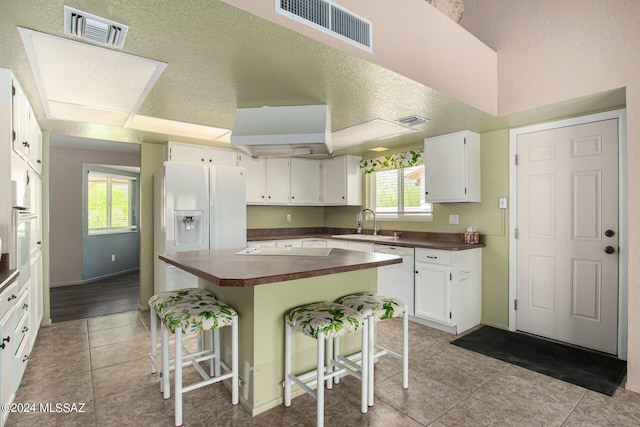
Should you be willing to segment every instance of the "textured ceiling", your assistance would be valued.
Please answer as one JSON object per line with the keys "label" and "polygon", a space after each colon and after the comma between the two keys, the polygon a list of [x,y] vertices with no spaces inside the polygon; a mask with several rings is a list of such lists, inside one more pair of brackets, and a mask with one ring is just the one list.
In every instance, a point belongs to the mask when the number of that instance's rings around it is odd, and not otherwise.
{"label": "textured ceiling", "polygon": [[[63,37],[63,5],[68,5],[130,26],[123,52],[167,63],[168,66],[138,111],[141,115],[232,129],[237,106],[329,104],[333,131],[378,118],[390,121],[413,114],[430,118],[431,122],[418,128],[419,132],[343,150],[337,153],[360,153],[368,148],[380,145],[391,147],[418,144],[426,137],[467,129],[482,132],[608,109],[624,105],[624,90],[618,90],[500,118],[493,117],[404,77],[235,8],[217,0],[176,1],[172,0],[114,1],[70,0],[66,2],[51,0],[1,0],[0,5],[0,67],[11,69],[16,75],[32,104],[42,128],[56,135],[128,142],[162,142],[171,139],[189,142],[188,139],[115,127],[46,119],[24,49],[16,27],[20,26]],[[407,55],[420,54],[416,49],[407,50]]]}

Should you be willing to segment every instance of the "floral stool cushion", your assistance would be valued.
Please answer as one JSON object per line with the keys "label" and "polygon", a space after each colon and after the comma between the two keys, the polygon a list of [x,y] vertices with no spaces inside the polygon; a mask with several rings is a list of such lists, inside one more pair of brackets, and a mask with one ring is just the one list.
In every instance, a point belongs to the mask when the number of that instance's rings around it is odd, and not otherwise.
{"label": "floral stool cushion", "polygon": [[195,288],[185,288],[176,290],[161,292],[151,297],[148,302],[149,306],[155,311],[159,313],[167,307],[185,301],[196,301],[201,300],[204,298],[215,298],[212,293],[203,289]]}
{"label": "floral stool cushion", "polygon": [[373,316],[378,320],[386,320],[395,317],[402,317],[405,313],[406,307],[403,301],[397,298],[388,296],[364,292],[344,296],[336,301],[357,311],[365,317]]}
{"label": "floral stool cushion", "polygon": [[298,307],[292,310],[286,317],[286,323],[296,330],[306,335],[317,339],[318,332],[325,332],[325,339],[336,338],[357,331],[362,326],[364,319],[362,315],[355,310],[340,304],[325,302],[319,302]]}
{"label": "floral stool cushion", "polygon": [[182,301],[166,307],[161,311],[160,315],[163,323],[172,333],[179,327],[184,333],[197,333],[227,326],[232,324],[233,317],[237,316],[237,312],[231,307],[211,297],[203,297],[202,299]]}

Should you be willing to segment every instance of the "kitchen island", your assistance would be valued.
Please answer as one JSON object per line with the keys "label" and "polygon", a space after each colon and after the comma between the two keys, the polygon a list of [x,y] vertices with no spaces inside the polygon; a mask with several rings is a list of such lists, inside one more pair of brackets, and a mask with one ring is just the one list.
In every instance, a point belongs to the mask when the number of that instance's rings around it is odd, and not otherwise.
{"label": "kitchen island", "polygon": [[[309,251],[310,256],[299,250],[277,256],[254,253],[237,254],[241,249],[185,252],[160,255],[160,259],[197,276],[199,280],[199,286],[213,292],[216,298],[234,307],[239,313],[239,330],[240,402],[252,415],[256,415],[282,403],[283,391],[284,316],[294,307],[318,301],[331,301],[348,294],[365,291],[377,292],[377,267],[403,262],[402,258],[391,255],[360,252],[334,248],[325,256]],[[294,373],[315,368],[316,341],[297,333],[293,342],[294,357],[293,364]],[[342,345],[346,352],[359,348],[360,338],[355,334],[344,339]],[[221,332],[223,359],[228,360],[230,355],[229,334],[224,328]]]}

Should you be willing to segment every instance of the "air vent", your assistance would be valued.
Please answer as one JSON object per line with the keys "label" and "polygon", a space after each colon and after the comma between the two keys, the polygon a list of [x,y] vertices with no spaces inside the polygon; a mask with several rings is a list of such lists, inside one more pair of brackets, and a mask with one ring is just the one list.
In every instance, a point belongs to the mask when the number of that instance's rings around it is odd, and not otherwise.
{"label": "air vent", "polygon": [[64,34],[80,38],[95,43],[118,48],[122,48],[128,31],[128,26],[88,13],[66,6],[64,6]]}
{"label": "air vent", "polygon": [[395,121],[397,122],[407,126],[416,126],[422,124],[423,124],[429,121],[429,119],[421,117],[416,115],[411,115],[413,116],[409,116],[401,118]]}
{"label": "air vent", "polygon": [[331,1],[325,0],[275,0],[276,12],[282,15],[331,35],[372,53],[372,26],[371,22],[353,13],[341,6]]}

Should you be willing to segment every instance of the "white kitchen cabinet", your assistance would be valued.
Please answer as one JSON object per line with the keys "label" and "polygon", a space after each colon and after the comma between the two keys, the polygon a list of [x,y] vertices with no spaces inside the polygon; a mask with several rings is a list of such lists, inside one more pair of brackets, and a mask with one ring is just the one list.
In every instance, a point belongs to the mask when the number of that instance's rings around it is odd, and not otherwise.
{"label": "white kitchen cabinet", "polygon": [[290,167],[288,158],[249,158],[245,158],[244,165],[246,172],[246,181],[247,185],[246,198],[247,204],[264,204],[285,205],[289,205],[290,189]]}
{"label": "white kitchen cabinet", "polygon": [[222,148],[209,147],[201,145],[189,144],[174,142],[170,141],[168,144],[168,160],[187,163],[209,164],[215,166],[238,166],[239,158],[240,153],[236,151]]}
{"label": "white kitchen cabinet", "polygon": [[[15,275],[7,280],[1,285],[5,288],[0,294],[0,367],[1,371],[0,398],[0,402],[4,404],[13,402],[14,396],[13,383],[14,363],[14,359],[16,348],[16,343],[14,338],[16,306],[18,298],[18,283]],[[4,425],[8,412],[4,410],[0,415],[0,425]]]}
{"label": "white kitchen cabinet", "polygon": [[42,265],[43,263],[42,252],[39,248],[31,259],[31,264],[29,288],[29,305],[30,309],[29,320],[29,328],[31,332],[30,337],[30,348],[32,348],[35,343],[43,315],[43,288]]}
{"label": "white kitchen cabinet", "polygon": [[263,158],[255,158],[247,156],[244,156],[243,163],[246,173],[246,200],[247,204],[266,204],[267,188],[266,170],[267,164],[267,159]]}
{"label": "white kitchen cabinet", "polygon": [[375,245],[372,243],[358,242],[354,242],[350,241],[348,242],[348,246],[347,248],[351,250],[373,253]]}
{"label": "white kitchen cabinet", "polygon": [[362,157],[347,155],[324,160],[322,165],[323,185],[323,205],[362,205],[362,173],[359,164]]}
{"label": "white kitchen cabinet", "polygon": [[425,161],[425,201],[433,203],[466,202],[480,202],[481,198],[480,163],[480,135],[469,131],[463,131],[456,133],[425,139],[424,157]]}
{"label": "white kitchen cabinet", "polygon": [[329,247],[327,243],[328,243],[327,240],[323,239],[303,239],[302,242],[302,247],[319,248],[325,248]]}
{"label": "white kitchen cabinet", "polygon": [[277,240],[276,243],[276,247],[286,248],[289,247],[303,247],[302,240],[303,239],[292,239],[290,240]]}
{"label": "white kitchen cabinet", "polygon": [[291,198],[291,204],[302,205],[319,205],[321,201],[321,162],[317,160],[295,158],[291,158],[290,162]]}
{"label": "white kitchen cabinet", "polygon": [[290,160],[286,158],[267,158],[266,172],[267,190],[266,199],[267,203],[280,205],[285,204],[289,204],[290,190]]}
{"label": "white kitchen cabinet", "polygon": [[13,150],[29,165],[40,175],[42,170],[42,134],[32,109],[29,102],[16,79],[12,79],[12,144]]}
{"label": "white kitchen cabinet", "polygon": [[[12,239],[11,232],[13,199],[11,189],[15,180],[16,195],[16,204],[27,207],[39,217],[31,221],[30,260],[26,267],[27,271],[20,271],[20,285],[13,284],[0,295],[0,346],[4,343],[4,348],[0,347],[0,376],[2,380],[1,399],[4,404],[11,401],[18,387],[39,328],[43,310],[42,302],[43,280],[42,257],[42,186],[40,175],[42,168],[42,135],[35,116],[28,100],[10,70],[0,69],[0,187],[8,191],[0,191],[0,236],[9,250],[13,267],[18,259],[18,255],[9,243]],[[7,299],[11,304],[7,311]],[[6,418],[6,412],[1,418]]]}
{"label": "white kitchen cabinet", "polygon": [[444,251],[415,248],[415,317],[426,321],[428,325],[453,333],[460,333],[479,324],[481,319],[481,248],[458,251]]}
{"label": "white kitchen cabinet", "polygon": [[330,248],[349,249],[349,242],[345,240],[329,239],[327,241],[327,247]]}
{"label": "white kitchen cabinet", "polygon": [[14,349],[16,349],[14,356],[12,379],[14,393],[18,390],[29,356],[31,349],[30,331],[29,316],[30,312],[29,307],[29,296],[30,280],[28,280],[19,292],[15,308],[15,326],[12,339],[14,342]]}

